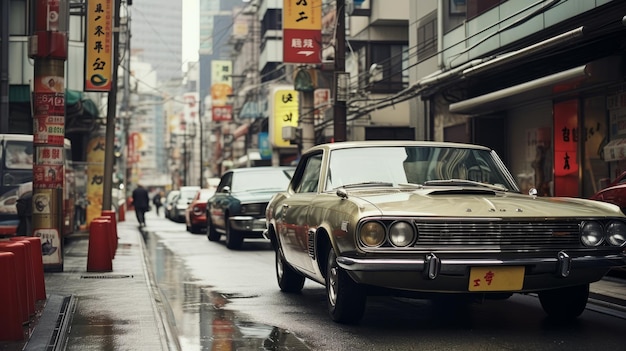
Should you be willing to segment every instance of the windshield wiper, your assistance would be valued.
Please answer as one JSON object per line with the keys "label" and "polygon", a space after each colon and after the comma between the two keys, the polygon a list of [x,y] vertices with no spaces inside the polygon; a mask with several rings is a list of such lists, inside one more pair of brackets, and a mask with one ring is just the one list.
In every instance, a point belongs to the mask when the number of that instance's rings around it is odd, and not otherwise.
{"label": "windshield wiper", "polygon": [[456,179],[448,179],[446,180],[433,180],[425,181],[423,185],[430,186],[462,186],[466,185],[484,187],[500,191],[508,191],[508,189],[502,186],[490,184],[483,183],[475,181],[470,180]]}
{"label": "windshield wiper", "polygon": [[342,185],[341,188],[346,188],[365,187],[371,187],[382,186],[389,187],[393,186],[393,183],[389,182],[377,182],[372,181],[368,182],[365,182],[348,184]]}

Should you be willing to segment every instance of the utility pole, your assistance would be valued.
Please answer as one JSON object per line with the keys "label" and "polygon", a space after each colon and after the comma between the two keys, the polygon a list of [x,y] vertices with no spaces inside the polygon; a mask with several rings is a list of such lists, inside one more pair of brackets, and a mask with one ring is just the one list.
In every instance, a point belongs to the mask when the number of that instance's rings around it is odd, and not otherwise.
{"label": "utility pole", "polygon": [[113,49],[113,60],[111,84],[111,89],[108,94],[105,143],[106,147],[105,149],[104,170],[103,189],[102,210],[111,210],[112,206],[112,191],[114,156],[115,132],[115,124],[117,97],[117,85],[118,81],[117,76],[119,61],[119,39],[120,17],[121,0],[114,0],[114,10]]}
{"label": "utility pole", "polygon": [[9,1],[2,1],[0,5],[0,85],[0,133],[8,133],[9,125],[9,66],[8,62],[9,56],[8,52],[9,42],[9,20],[10,22],[9,9],[10,5]]}
{"label": "utility pole", "polygon": [[349,89],[347,83],[345,69],[345,0],[336,0],[336,13],[337,25],[335,39],[335,49],[334,66],[335,74],[334,78],[335,86],[335,96],[333,109],[334,135],[334,142],[347,141],[346,128],[346,108],[347,92],[340,90]]}
{"label": "utility pole", "polygon": [[56,254],[43,256],[44,268],[48,271],[63,271],[63,203],[65,168],[64,138],[65,134],[65,62],[67,58],[67,32],[69,21],[69,2],[65,0],[35,0],[35,33],[29,39],[29,56],[34,59],[34,80],[32,97],[33,113],[33,144],[35,156],[33,166],[33,214],[32,218],[33,236],[40,237],[43,243],[49,243]]}

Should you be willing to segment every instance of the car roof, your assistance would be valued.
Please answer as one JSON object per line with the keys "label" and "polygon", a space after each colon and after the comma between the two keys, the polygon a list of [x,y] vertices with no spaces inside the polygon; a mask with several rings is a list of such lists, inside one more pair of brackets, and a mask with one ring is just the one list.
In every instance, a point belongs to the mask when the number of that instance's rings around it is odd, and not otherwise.
{"label": "car roof", "polygon": [[392,147],[405,146],[417,146],[440,147],[465,148],[480,149],[490,151],[491,149],[485,146],[462,143],[447,142],[425,141],[388,140],[371,140],[369,141],[351,141],[330,143],[322,144],[314,146],[307,150],[307,153],[316,150],[332,150],[354,148],[377,147],[394,146]]}
{"label": "car roof", "polygon": [[254,167],[238,168],[234,168],[227,171],[228,172],[238,173],[249,172],[263,171],[270,170],[294,170],[296,166],[262,166],[258,167]]}

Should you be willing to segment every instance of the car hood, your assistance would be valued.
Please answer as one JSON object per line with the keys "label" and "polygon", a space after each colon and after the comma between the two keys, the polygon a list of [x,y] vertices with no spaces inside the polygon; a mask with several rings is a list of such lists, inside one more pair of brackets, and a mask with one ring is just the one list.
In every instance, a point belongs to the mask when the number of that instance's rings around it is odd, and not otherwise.
{"label": "car hood", "polygon": [[617,206],[603,202],[578,198],[554,197],[537,197],[515,193],[486,190],[479,188],[448,188],[439,187],[431,189],[423,189],[412,191],[396,191],[388,189],[384,191],[348,191],[348,198],[355,202],[362,210],[364,214],[370,211],[372,215],[430,216],[475,217],[585,217],[625,216]]}

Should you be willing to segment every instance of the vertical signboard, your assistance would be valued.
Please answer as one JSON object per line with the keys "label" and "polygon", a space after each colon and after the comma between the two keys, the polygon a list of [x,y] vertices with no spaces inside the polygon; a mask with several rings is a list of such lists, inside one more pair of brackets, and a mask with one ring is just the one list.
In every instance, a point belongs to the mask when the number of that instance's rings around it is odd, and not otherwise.
{"label": "vertical signboard", "polygon": [[321,33],[322,23],[321,8],[322,10],[322,0],[283,0],[283,63],[313,64],[318,64],[322,62],[321,57],[321,51],[322,37]]}
{"label": "vertical signboard", "polygon": [[87,147],[87,201],[88,199],[87,216],[86,221],[88,227],[92,220],[101,216],[102,208],[104,173],[104,165],[106,140],[104,135],[97,135],[89,140]]}
{"label": "vertical signboard", "polygon": [[113,61],[113,45],[112,41],[113,25],[114,0],[88,0],[87,3],[85,47],[85,72],[84,91],[107,92],[111,90],[112,67]]}
{"label": "vertical signboard", "polygon": [[566,196],[579,197],[578,182],[578,162],[577,158],[578,140],[580,134],[578,130],[578,100],[571,100],[554,104],[554,177],[554,196]]}
{"label": "vertical signboard", "polygon": [[289,126],[297,127],[298,125],[299,110],[298,99],[298,91],[291,89],[279,89],[274,90],[273,99],[273,110],[271,111],[270,122],[270,142],[275,147],[291,147],[290,141],[286,140],[282,138],[282,128]]}
{"label": "vertical signboard", "polygon": [[232,62],[227,60],[213,60],[211,63],[211,86],[212,108],[212,121],[228,121],[232,120],[232,105],[228,105],[228,96],[232,94]]}

